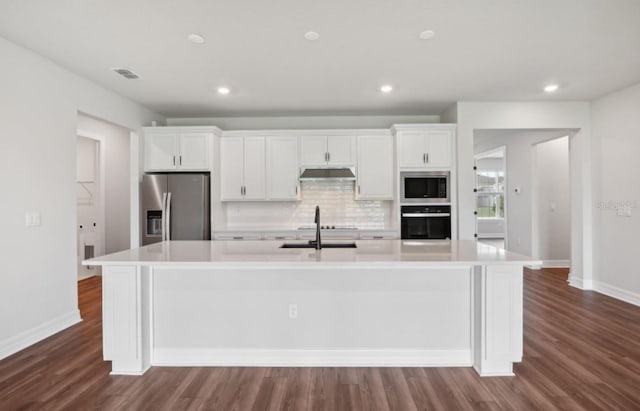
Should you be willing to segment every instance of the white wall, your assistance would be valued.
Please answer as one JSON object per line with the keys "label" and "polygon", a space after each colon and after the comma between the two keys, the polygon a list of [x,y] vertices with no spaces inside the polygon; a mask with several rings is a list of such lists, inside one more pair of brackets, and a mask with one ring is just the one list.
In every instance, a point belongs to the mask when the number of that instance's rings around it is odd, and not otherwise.
{"label": "white wall", "polygon": [[571,228],[570,222],[571,216],[569,168],[569,137],[567,136],[534,145],[533,176],[534,187],[532,233],[532,256],[550,262],[562,263],[570,260]]}
{"label": "white wall", "polygon": [[[137,130],[154,120],[163,121],[162,117],[126,99],[64,69],[46,59],[12,43],[0,38],[0,53],[3,62],[11,62],[0,66],[0,149],[4,159],[0,164],[0,184],[3,189],[0,231],[0,359],[73,323],[78,321],[76,271],[76,132],[77,112],[81,111],[115,122],[127,128]],[[41,227],[25,227],[24,214],[28,211],[41,213]]]}
{"label": "white wall", "polygon": [[288,117],[214,117],[192,118],[167,118],[167,126],[181,126],[214,125],[226,131],[233,130],[260,130],[273,129],[277,130],[294,129],[365,129],[390,128],[393,124],[410,123],[440,123],[440,117],[436,115],[418,115],[400,116],[310,116]]}
{"label": "white wall", "polygon": [[459,239],[472,239],[475,228],[474,208],[473,139],[474,131],[484,129],[576,129],[578,133],[571,139],[570,168],[572,206],[571,234],[572,242],[571,250],[572,263],[569,283],[577,287],[592,288],[592,211],[592,147],[590,107],[589,102],[497,102],[493,103],[471,102],[458,102],[457,107],[458,130],[457,134],[459,221]]}
{"label": "white wall", "polygon": [[[638,158],[640,154],[640,84],[639,84],[594,100],[593,104],[592,117],[596,159],[594,166],[595,183],[594,204],[594,287],[598,290],[640,305],[640,271],[638,263],[638,251],[640,247],[640,164]],[[616,207],[625,204],[631,206],[631,217],[617,215]]]}
{"label": "white wall", "polygon": [[121,251],[130,248],[130,160],[129,155],[130,131],[126,129],[81,113],[78,116],[78,133],[82,135],[99,136],[102,142],[101,149],[105,151],[103,158],[105,162],[104,166],[105,174],[103,181],[105,185],[105,254]]}

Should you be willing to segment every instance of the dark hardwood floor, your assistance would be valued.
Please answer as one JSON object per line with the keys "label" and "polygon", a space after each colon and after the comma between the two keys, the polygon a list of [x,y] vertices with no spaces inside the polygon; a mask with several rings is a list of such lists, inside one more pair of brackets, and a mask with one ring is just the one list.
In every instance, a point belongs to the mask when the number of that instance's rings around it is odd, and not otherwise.
{"label": "dark hardwood floor", "polygon": [[640,308],[593,292],[585,292],[566,286],[566,270],[525,270],[525,330],[524,361],[515,366],[516,377],[481,378],[469,368],[153,368],[141,377],[109,376],[110,364],[102,360],[101,343],[101,284],[98,276],[79,282],[79,299],[83,322],[51,337],[0,362],[0,410],[88,410],[92,409],[155,410],[420,410],[425,409],[460,410],[574,410],[640,410]]}

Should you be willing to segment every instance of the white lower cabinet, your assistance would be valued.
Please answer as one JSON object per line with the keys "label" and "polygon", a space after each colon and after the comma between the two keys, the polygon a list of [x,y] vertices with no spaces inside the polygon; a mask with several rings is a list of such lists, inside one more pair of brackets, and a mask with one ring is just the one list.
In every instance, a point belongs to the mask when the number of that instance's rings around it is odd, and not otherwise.
{"label": "white lower cabinet", "polygon": [[266,157],[264,137],[228,137],[221,139],[220,149],[221,165],[220,169],[221,189],[221,201],[262,200],[266,199],[266,190],[265,163]]}
{"label": "white lower cabinet", "polygon": [[357,147],[358,157],[356,191],[356,200],[393,200],[393,177],[394,173],[393,158],[393,141],[391,136],[382,135],[366,136],[357,136]]}

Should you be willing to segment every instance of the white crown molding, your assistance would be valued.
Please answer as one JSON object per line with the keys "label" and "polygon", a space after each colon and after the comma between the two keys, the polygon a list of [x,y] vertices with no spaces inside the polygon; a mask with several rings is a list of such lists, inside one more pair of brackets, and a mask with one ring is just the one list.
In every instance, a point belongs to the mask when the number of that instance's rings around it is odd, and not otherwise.
{"label": "white crown molding", "polygon": [[363,136],[381,135],[386,136],[391,136],[391,133],[389,129],[296,129],[292,130],[237,130],[223,131],[222,137],[231,137],[256,136],[271,137],[276,136],[280,137],[287,136]]}
{"label": "white crown molding", "polygon": [[215,135],[220,136],[223,134],[223,130],[215,126],[156,126],[152,127],[143,127],[144,133],[163,134],[173,134],[181,132],[212,133]]}
{"label": "white crown molding", "polygon": [[418,131],[435,130],[455,130],[457,126],[455,123],[420,123],[418,124],[395,124],[391,126],[391,131],[395,136],[400,132]]}

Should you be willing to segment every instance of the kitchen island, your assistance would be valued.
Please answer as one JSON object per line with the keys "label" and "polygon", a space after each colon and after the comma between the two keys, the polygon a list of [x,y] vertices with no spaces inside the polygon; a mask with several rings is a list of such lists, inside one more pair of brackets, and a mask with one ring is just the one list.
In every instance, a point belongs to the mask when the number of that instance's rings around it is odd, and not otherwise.
{"label": "kitchen island", "polygon": [[481,376],[513,375],[512,364],[522,359],[523,266],[541,263],[530,258],[471,241],[359,240],[356,248],[311,249],[281,248],[283,241],[167,241],[88,260],[84,264],[103,266],[103,350],[105,360],[112,360],[112,374],[142,374],[151,366],[473,366]]}

